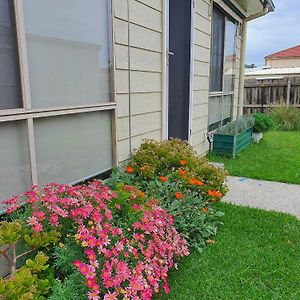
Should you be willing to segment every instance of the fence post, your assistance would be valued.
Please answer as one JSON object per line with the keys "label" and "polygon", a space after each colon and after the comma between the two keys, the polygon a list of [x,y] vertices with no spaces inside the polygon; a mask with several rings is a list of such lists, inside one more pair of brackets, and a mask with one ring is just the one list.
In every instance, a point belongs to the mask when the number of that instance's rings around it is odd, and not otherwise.
{"label": "fence post", "polygon": [[288,108],[290,103],[291,89],[291,80],[288,80],[287,85],[287,92],[286,103],[286,107]]}

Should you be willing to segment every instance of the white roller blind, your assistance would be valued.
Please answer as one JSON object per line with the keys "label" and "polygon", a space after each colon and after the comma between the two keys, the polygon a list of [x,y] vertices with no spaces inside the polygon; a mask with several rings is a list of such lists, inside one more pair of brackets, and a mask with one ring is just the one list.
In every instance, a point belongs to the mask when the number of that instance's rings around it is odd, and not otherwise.
{"label": "white roller blind", "polygon": [[112,168],[112,151],[111,128],[111,116],[109,111],[96,112],[38,119],[34,120],[38,176],[39,185],[51,182],[64,183],[72,183],[105,170]]}
{"label": "white roller blind", "polygon": [[30,85],[32,106],[36,108],[93,104],[109,102],[109,56],[108,13],[107,0],[23,0],[24,14],[28,52]]}
{"label": "white roller blind", "polygon": [[[12,195],[16,195],[22,193],[31,187],[31,180],[29,162],[29,154],[27,137],[26,132],[27,132],[26,128],[25,121],[17,121],[13,122],[0,123],[0,135],[1,139],[0,146],[0,200],[4,200],[11,197]],[[0,203],[0,211],[3,208]]]}

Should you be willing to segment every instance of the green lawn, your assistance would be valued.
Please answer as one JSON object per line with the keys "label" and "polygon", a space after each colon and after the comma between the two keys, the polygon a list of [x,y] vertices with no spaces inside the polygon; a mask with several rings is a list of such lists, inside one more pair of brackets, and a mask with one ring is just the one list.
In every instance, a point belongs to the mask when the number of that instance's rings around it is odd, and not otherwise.
{"label": "green lawn", "polygon": [[261,179],[291,183],[300,184],[300,132],[278,132],[275,131],[264,134],[262,141],[258,144],[252,144],[238,155],[236,159],[229,158],[209,153],[207,156],[209,160],[216,162],[220,162],[225,164],[225,169],[228,170],[229,174],[235,176],[240,176],[252,178]]}
{"label": "green lawn", "polygon": [[300,222],[293,217],[279,213],[268,212],[256,209],[234,206],[230,204],[220,203],[220,209],[226,213],[223,219],[224,225],[220,227],[215,244],[208,246],[202,254],[192,252],[190,256],[182,260],[179,265],[179,270],[171,271],[169,279],[171,292],[168,296],[164,296],[159,299],[185,300],[218,299],[243,299],[248,300],[261,299],[272,300],[277,299],[300,300]]}

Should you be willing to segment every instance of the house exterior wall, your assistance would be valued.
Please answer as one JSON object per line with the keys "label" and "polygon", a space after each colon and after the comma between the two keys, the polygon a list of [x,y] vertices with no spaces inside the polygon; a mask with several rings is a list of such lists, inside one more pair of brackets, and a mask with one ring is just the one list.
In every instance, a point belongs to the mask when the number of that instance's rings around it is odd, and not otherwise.
{"label": "house exterior wall", "polygon": [[[130,150],[138,148],[144,138],[162,140],[162,0],[143,0],[139,1],[133,0],[129,0],[129,11],[126,0],[113,0],[113,9],[115,60],[115,97],[117,105],[117,160],[120,162],[125,160],[130,156]],[[130,73],[128,70],[130,63]],[[131,140],[129,137],[131,132]]]}
{"label": "house exterior wall", "polygon": [[274,68],[292,67],[300,67],[300,57],[296,58],[266,58],[265,61],[265,65]]}
{"label": "house exterior wall", "polygon": [[[117,105],[117,161],[121,162],[129,158],[130,152],[139,147],[143,139],[148,138],[159,140],[163,140],[163,102],[167,100],[163,96],[163,40],[164,36],[163,17],[163,0],[129,0],[129,9],[125,0],[112,0],[113,6],[113,16],[115,59],[115,97]],[[195,0],[193,17],[194,23],[192,30],[193,38],[193,66],[192,87],[191,134],[190,141],[197,153],[202,154],[208,151],[209,147],[206,137],[208,122],[209,85],[211,33],[211,24],[212,4],[211,0]],[[234,94],[233,118],[237,113],[239,82],[239,74],[241,50],[241,42],[240,35],[237,36],[236,47],[235,86]],[[232,10],[225,5],[223,1],[217,0],[224,10],[234,17],[236,17]],[[130,73],[128,70],[130,63]]]}
{"label": "house exterior wall", "polygon": [[198,154],[203,154],[210,148],[206,137],[208,122],[208,110],[209,88],[210,58],[211,30],[211,2],[208,0],[195,0],[194,23],[194,66],[193,86],[192,91],[193,92],[192,99],[192,124],[191,128],[192,132],[191,143]]}

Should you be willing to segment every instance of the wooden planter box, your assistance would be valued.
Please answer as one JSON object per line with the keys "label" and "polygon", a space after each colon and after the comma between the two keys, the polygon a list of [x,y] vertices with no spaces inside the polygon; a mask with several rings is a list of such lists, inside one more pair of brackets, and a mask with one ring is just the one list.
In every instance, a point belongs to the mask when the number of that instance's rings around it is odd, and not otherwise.
{"label": "wooden planter box", "polygon": [[214,134],[213,139],[213,147],[212,152],[218,154],[230,156],[234,158],[235,158],[236,154],[238,153],[245,148],[250,144],[251,144],[252,138],[252,128],[249,128],[244,131],[236,135],[232,135]]}

